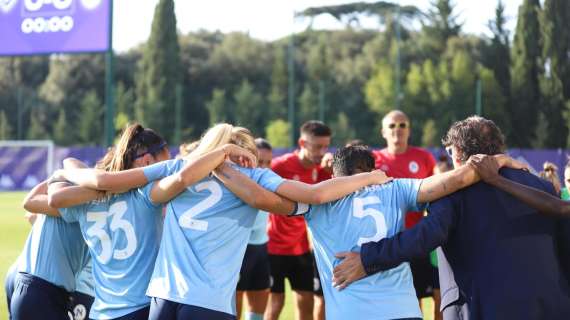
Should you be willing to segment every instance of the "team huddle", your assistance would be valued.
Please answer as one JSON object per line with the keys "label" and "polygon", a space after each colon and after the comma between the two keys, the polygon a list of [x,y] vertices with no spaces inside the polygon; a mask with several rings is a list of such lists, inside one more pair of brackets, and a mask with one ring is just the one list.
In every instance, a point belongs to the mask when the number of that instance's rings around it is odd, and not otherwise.
{"label": "team huddle", "polygon": [[[404,178],[396,173],[389,177],[383,171],[391,171],[379,154],[360,144],[354,144],[338,149],[330,159],[326,154],[332,131],[320,121],[309,121],[300,128],[299,151],[274,159],[270,170],[270,146],[265,140],[255,140],[248,129],[227,124],[214,125],[183,157],[171,159],[166,141],[152,130],[136,124],[127,127],[114,147],[91,170],[75,159],[66,159],[61,169],[31,190],[24,200],[24,209],[38,215],[22,252],[7,278],[7,295],[11,319],[175,319],[236,319],[240,312],[236,304],[236,288],[239,296],[245,291],[249,307],[248,319],[277,319],[283,305],[284,278],[288,278],[296,294],[300,320],[312,318],[313,290],[305,284],[313,279],[313,255],[320,282],[326,319],[422,319],[418,299],[418,285],[407,261],[426,256],[439,245],[446,249],[446,240],[462,218],[451,218],[444,235],[431,240],[442,229],[430,230],[432,211],[442,207],[442,202],[459,190],[479,183],[482,163],[518,172],[524,165],[504,155],[502,146],[465,149],[455,139],[462,130],[476,130],[484,145],[497,127],[490,121],[477,116],[453,124],[444,141],[454,161],[454,170],[421,178]],[[546,297],[550,300],[535,316],[566,320],[570,315],[569,308],[567,272],[555,269],[548,279],[559,277],[560,294],[527,296],[532,301]],[[479,313],[476,286],[463,284],[475,279],[464,277],[451,251],[450,259],[465,305],[474,318],[488,318],[489,313]],[[389,139],[408,139],[409,121],[403,113],[395,110],[383,119],[383,135]],[[406,212],[422,212],[428,208],[430,215],[405,232]],[[418,173],[436,164],[429,159],[424,161],[415,160],[405,161],[409,172]],[[391,156],[402,162],[420,152],[406,143],[406,149]],[[291,242],[289,233],[300,235],[295,239],[306,239],[306,228],[310,229],[311,243],[300,241]],[[486,307],[494,308],[501,301],[490,301]],[[421,229],[421,236],[405,236]],[[265,229],[269,220],[269,242]],[[529,267],[529,276],[537,277]],[[309,271],[294,271],[298,267]]]}

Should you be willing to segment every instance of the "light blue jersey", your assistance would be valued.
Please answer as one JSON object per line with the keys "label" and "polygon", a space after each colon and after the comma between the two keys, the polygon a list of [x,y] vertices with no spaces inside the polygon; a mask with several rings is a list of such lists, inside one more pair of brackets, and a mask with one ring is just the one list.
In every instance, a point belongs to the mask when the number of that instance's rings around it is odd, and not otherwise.
{"label": "light blue jersey", "polygon": [[258,214],[254,222],[249,240],[249,244],[258,245],[264,244],[268,242],[267,228],[269,213],[265,211],[259,210]]}
{"label": "light blue jersey", "polygon": [[417,194],[422,180],[414,179],[397,179],[390,183],[365,188],[337,201],[313,207],[305,217],[313,236],[313,244],[325,300],[326,320],[345,319],[389,319],[422,317],[416,296],[411,272],[408,263],[404,263],[393,269],[375,274],[355,282],[340,292],[332,286],[332,270],[341,261],[334,257],[335,253],[347,251],[360,252],[360,248],[363,243],[379,240],[386,237],[391,237],[403,230],[404,216],[406,212],[416,210]]}
{"label": "light blue jersey", "polygon": [[90,296],[95,297],[94,281],[92,271],[92,266],[91,257],[89,257],[89,261],[79,274],[76,277],[76,291]]}
{"label": "light blue jersey", "polygon": [[93,276],[95,283],[95,300],[92,306],[89,317],[96,319],[110,319],[120,317],[146,307],[150,304],[150,298],[144,295],[154,267],[154,263],[158,250],[162,227],[162,214],[161,205],[152,203],[150,197],[151,183],[143,188],[131,190],[125,193],[114,196],[108,200],[95,201],[82,205],[60,210],[63,218],[69,222],[79,222],[83,236],[88,245],[92,259],[93,271]]}
{"label": "light blue jersey", "polygon": [[[156,265],[148,291],[148,295],[184,304],[191,305],[235,315],[235,292],[240,270],[252,227],[258,211],[246,205],[215,178],[207,177],[187,189],[168,204],[162,241]],[[268,190],[275,191],[284,180],[268,169],[237,169]],[[179,159],[174,166],[170,166],[170,173],[179,171],[185,163]]]}
{"label": "light blue jersey", "polygon": [[75,223],[66,223],[63,219],[39,214],[36,219],[29,234],[22,253],[20,256],[17,270],[43,279],[70,292],[74,291],[76,287],[75,278],[77,274],[81,271],[87,262],[89,255],[87,246],[82,238],[79,224]]}

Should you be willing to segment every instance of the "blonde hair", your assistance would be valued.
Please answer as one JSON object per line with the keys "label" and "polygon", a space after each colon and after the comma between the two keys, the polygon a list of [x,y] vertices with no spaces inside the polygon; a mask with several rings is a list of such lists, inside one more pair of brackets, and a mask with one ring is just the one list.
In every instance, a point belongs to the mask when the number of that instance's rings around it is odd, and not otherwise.
{"label": "blonde hair", "polygon": [[224,123],[214,125],[208,130],[206,132],[200,140],[200,144],[196,148],[189,156],[194,157],[200,156],[226,144],[234,144],[250,151],[256,156],[258,155],[256,145],[253,136],[249,130],[243,127],[239,127]]}
{"label": "blonde hair", "polygon": [[543,165],[543,169],[544,170],[539,173],[539,177],[540,177],[552,183],[557,193],[560,193],[561,187],[561,185],[559,177],[557,172],[558,168],[554,163],[546,161]]}

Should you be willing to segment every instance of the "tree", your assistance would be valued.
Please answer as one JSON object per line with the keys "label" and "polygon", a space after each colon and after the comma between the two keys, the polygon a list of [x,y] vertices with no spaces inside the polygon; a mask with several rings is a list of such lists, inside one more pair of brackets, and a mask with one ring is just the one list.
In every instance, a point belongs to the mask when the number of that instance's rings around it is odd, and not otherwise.
{"label": "tree", "polygon": [[303,92],[299,98],[299,107],[298,118],[299,124],[309,120],[313,120],[317,119],[318,101],[318,97],[307,82],[304,86]]}
{"label": "tree", "polygon": [[209,113],[210,125],[214,125],[218,123],[227,122],[233,122],[233,117],[228,106],[228,102],[226,100],[226,94],[225,90],[219,89],[214,89],[211,100],[206,103],[206,107]]}
{"label": "tree", "polygon": [[547,118],[543,112],[539,112],[538,116],[537,125],[534,131],[533,136],[531,139],[530,146],[535,149],[541,149],[546,147],[548,143],[548,132],[549,122]]}
{"label": "tree", "polygon": [[546,0],[544,3],[544,8],[540,16],[540,20],[543,44],[542,59],[545,65],[545,71],[543,75],[540,79],[541,91],[544,100],[544,112],[549,115],[548,137],[546,147],[557,148],[565,146],[568,133],[568,120],[563,117],[566,106],[566,100],[570,100],[570,59],[568,55],[570,51],[570,41],[567,36],[570,32],[570,8],[568,1],[552,0]]}
{"label": "tree", "polygon": [[267,126],[265,131],[267,140],[269,141],[274,148],[280,148],[291,147],[290,143],[289,138],[291,127],[289,123],[281,119],[276,119],[278,120],[271,121]]}
{"label": "tree", "polygon": [[264,132],[265,124],[264,118],[265,112],[263,96],[255,91],[255,88],[246,80],[244,80],[239,88],[234,94],[235,108],[234,110],[236,123],[249,129],[256,136],[260,135]]}
{"label": "tree", "polygon": [[58,117],[56,122],[53,128],[53,137],[56,144],[66,146],[71,145],[75,143],[75,136],[72,130],[68,127],[66,117],[66,113],[64,109],[60,109]]}
{"label": "tree", "polygon": [[270,92],[267,98],[269,109],[269,115],[270,119],[283,118],[287,117],[287,109],[285,104],[286,100],[288,81],[287,65],[286,60],[286,55],[284,46],[279,45],[275,48],[274,55],[274,60],[271,75],[271,87]]}
{"label": "tree", "polygon": [[365,86],[365,93],[366,101],[371,110],[380,115],[383,115],[391,110],[395,107],[395,85],[393,67],[383,61],[378,63],[377,69],[373,76],[368,81]]}
{"label": "tree", "polygon": [[137,118],[146,125],[158,131],[168,140],[172,140],[175,136],[173,123],[175,122],[176,87],[181,83],[180,51],[178,41],[176,27],[176,19],[173,0],[160,0],[155,9],[150,37],[145,48],[140,65],[137,86]]}
{"label": "tree", "polygon": [[102,121],[102,114],[103,106],[94,90],[91,90],[86,94],[81,102],[80,107],[82,116],[79,118],[78,137],[83,144],[92,144],[97,145],[102,143],[102,137],[101,133],[103,132]]}
{"label": "tree", "polygon": [[485,52],[484,62],[485,66],[493,71],[494,76],[501,88],[504,96],[508,99],[510,96],[510,91],[511,81],[509,68],[510,62],[510,54],[509,33],[505,26],[506,22],[505,11],[505,6],[503,2],[499,0],[495,12],[495,19],[488,23],[489,28],[493,34],[490,45]]}
{"label": "tree", "polygon": [[427,15],[427,23],[424,24],[423,29],[425,36],[424,40],[426,41],[427,48],[432,54],[434,58],[445,51],[448,39],[458,36],[463,25],[457,21],[457,15],[453,14],[454,6],[451,0],[434,0],[431,3],[431,7]]}
{"label": "tree", "polygon": [[346,144],[346,142],[356,138],[356,134],[355,131],[351,125],[349,118],[344,112],[340,112],[334,122],[331,124],[331,128],[334,134],[332,138],[333,145],[342,146]]}
{"label": "tree", "polygon": [[432,119],[428,119],[425,123],[422,129],[422,133],[423,132],[421,141],[422,141],[421,145],[424,147],[435,147],[440,145],[440,142],[438,140],[439,136],[438,135],[438,131],[436,127],[435,121]]}
{"label": "tree", "polygon": [[11,133],[12,129],[9,122],[7,117],[4,111],[0,111],[0,140],[7,140],[11,139]]}
{"label": "tree", "polygon": [[539,10],[539,0],[524,0],[519,9],[517,24],[511,56],[511,87],[512,101],[510,113],[512,117],[513,130],[509,140],[516,146],[522,147],[529,146],[537,122],[538,114],[541,104],[541,98],[539,84],[539,77],[541,73],[541,69],[540,62],[541,58],[540,33],[538,16]]}
{"label": "tree", "polygon": [[27,135],[27,139],[34,140],[42,140],[49,139],[49,135],[46,129],[45,125],[47,122],[44,115],[42,114],[37,109],[30,112],[30,126]]}

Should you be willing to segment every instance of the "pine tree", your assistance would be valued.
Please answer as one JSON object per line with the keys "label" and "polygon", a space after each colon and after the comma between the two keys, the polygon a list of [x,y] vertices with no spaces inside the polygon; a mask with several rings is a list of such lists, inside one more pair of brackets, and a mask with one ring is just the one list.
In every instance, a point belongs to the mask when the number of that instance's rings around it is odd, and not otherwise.
{"label": "pine tree", "polygon": [[7,117],[4,111],[0,111],[0,140],[7,140],[11,139],[11,133],[12,129],[10,125]]}
{"label": "pine tree", "polygon": [[538,16],[540,8],[539,0],[524,0],[519,9],[516,29],[511,56],[511,82],[512,108],[510,113],[513,118],[513,130],[511,135],[508,140],[515,146],[522,147],[529,147],[536,124],[541,103],[539,83],[539,77],[541,73],[541,69],[540,62],[541,58],[540,33]]}
{"label": "pine tree", "polygon": [[173,0],[160,0],[155,9],[150,37],[146,45],[140,65],[137,86],[137,96],[136,111],[138,120],[161,133],[168,140],[174,139],[174,132],[176,93],[176,88],[181,82],[181,67],[176,26],[176,20]]}
{"label": "pine tree", "polygon": [[49,135],[47,130],[44,124],[47,123],[44,115],[37,110],[33,110],[30,113],[30,125],[27,132],[27,139],[36,140],[44,140],[49,139]]}
{"label": "pine tree", "polygon": [[82,116],[79,119],[78,136],[81,143],[97,145],[102,143],[103,136],[102,135],[103,129],[102,124],[103,106],[93,89],[86,94],[81,102],[80,107]]}
{"label": "pine tree", "polygon": [[544,100],[544,112],[549,115],[548,138],[546,147],[555,148],[564,147],[566,144],[566,138],[568,134],[568,120],[563,116],[566,109],[566,100],[570,100],[570,58],[567,56],[570,51],[570,42],[568,35],[570,32],[570,6],[567,1],[561,0],[545,0],[544,4],[544,8],[540,17],[543,45],[542,57],[545,64],[545,74],[540,78],[541,86],[541,90]]}
{"label": "pine tree", "polygon": [[206,108],[209,114],[209,119],[210,125],[225,122],[233,122],[232,115],[230,114],[226,99],[226,94],[225,90],[219,89],[214,89],[212,94],[212,98],[206,104]]}
{"label": "pine tree", "polygon": [[457,15],[453,12],[455,6],[451,0],[434,0],[431,4],[432,8],[428,11],[427,24],[422,28],[427,38],[427,49],[433,54],[433,58],[435,58],[445,50],[448,39],[459,35],[462,27],[461,23],[457,22]]}
{"label": "pine tree", "polygon": [[505,11],[505,4],[501,1],[499,1],[495,10],[495,19],[489,22],[489,28],[493,34],[490,47],[486,52],[485,61],[486,66],[493,71],[494,76],[501,88],[505,97],[510,98],[510,73],[509,69],[510,61],[510,54],[509,33],[505,26],[506,22]]}
{"label": "pine tree", "polygon": [[[60,109],[57,121],[56,122],[53,127],[53,137],[56,144],[66,146],[75,143],[74,138],[73,132],[67,124],[66,113],[64,109]],[[33,119],[36,117],[32,118]]]}
{"label": "pine tree", "polygon": [[235,107],[234,111],[236,124],[247,128],[252,131],[253,134],[257,136],[261,135],[264,131],[265,125],[265,108],[263,98],[247,80],[244,80],[239,88],[234,94]]}

